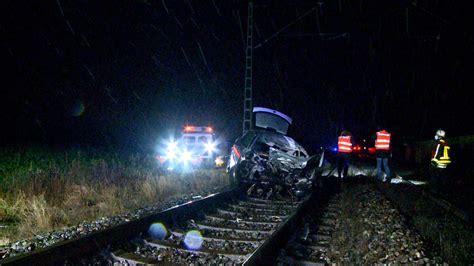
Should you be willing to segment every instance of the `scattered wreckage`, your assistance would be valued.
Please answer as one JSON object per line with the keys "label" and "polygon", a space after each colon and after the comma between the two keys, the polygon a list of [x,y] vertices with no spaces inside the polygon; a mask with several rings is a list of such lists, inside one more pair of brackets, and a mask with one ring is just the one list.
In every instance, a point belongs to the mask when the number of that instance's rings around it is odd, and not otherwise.
{"label": "scattered wreckage", "polygon": [[267,199],[284,196],[290,196],[294,198],[301,198],[308,194],[313,187],[321,181],[317,178],[321,175],[324,156],[324,151],[310,157],[305,149],[298,143],[290,137],[286,135],[288,127],[292,122],[291,118],[277,111],[261,107],[254,107],[255,119],[255,128],[236,140],[232,148],[231,154],[227,166],[227,170],[233,178],[240,182],[250,184],[247,194]]}

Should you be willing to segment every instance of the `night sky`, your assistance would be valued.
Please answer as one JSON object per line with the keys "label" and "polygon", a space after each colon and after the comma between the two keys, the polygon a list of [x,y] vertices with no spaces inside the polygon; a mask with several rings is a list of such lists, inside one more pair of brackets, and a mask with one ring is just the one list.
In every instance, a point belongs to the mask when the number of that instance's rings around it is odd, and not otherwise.
{"label": "night sky", "polygon": [[[114,146],[145,150],[150,149],[158,139],[187,124],[212,125],[230,141],[240,135],[242,123],[247,1],[225,0],[131,0],[127,1],[53,0],[35,1],[5,0],[0,3],[0,40],[2,145],[23,144]],[[289,134],[308,148],[331,145],[343,128],[351,131],[358,140],[374,133],[377,124],[383,124],[391,130],[396,142],[432,138],[436,129],[443,128],[449,136],[474,134],[472,94],[474,82],[474,3],[470,1],[409,1],[329,0],[323,1],[254,1],[254,105],[274,108],[291,116],[295,122]]]}

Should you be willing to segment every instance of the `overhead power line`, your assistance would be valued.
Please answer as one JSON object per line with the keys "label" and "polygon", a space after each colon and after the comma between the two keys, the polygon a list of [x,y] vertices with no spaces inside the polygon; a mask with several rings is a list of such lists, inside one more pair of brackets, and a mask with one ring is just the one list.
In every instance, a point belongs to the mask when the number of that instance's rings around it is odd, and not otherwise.
{"label": "overhead power line", "polygon": [[415,1],[411,3],[411,5],[419,9],[429,15],[437,19],[445,24],[451,24],[450,22],[444,19],[430,11],[426,9],[419,5],[418,5]]}
{"label": "overhead power line", "polygon": [[254,49],[256,49],[262,46],[269,41],[288,28],[315,10],[316,10],[317,6],[314,6],[314,7],[300,16],[295,19],[285,26],[276,32],[254,47]]}
{"label": "overhead power line", "polygon": [[311,37],[316,36],[321,37],[326,39],[323,40],[330,40],[343,37],[344,38],[348,36],[348,33],[336,33],[330,32],[332,33],[310,33],[292,34],[284,34],[279,36],[282,37]]}

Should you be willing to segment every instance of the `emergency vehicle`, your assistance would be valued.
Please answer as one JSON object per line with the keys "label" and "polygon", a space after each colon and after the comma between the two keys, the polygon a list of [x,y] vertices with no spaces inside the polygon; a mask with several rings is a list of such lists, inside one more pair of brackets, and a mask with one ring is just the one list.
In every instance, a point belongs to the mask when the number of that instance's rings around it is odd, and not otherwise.
{"label": "emergency vehicle", "polygon": [[164,148],[157,157],[161,165],[169,170],[201,167],[220,166],[219,155],[218,145],[216,135],[213,128],[209,126],[195,126],[187,125],[182,130],[178,139],[174,140],[172,139],[165,143]]}

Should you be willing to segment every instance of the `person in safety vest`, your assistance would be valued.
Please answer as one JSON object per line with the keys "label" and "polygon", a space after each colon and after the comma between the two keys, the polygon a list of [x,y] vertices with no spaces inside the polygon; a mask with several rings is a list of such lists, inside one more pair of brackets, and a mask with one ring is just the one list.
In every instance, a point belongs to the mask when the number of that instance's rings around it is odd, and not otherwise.
{"label": "person in safety vest", "polygon": [[[381,127],[378,127],[375,138],[375,149],[376,149],[375,153],[377,165],[377,179],[384,182],[390,181],[391,172],[389,166],[389,159],[391,156],[391,135],[388,131]],[[387,177],[383,177],[382,170],[382,164],[385,172],[386,176]]]}
{"label": "person in safety vest", "polygon": [[447,175],[447,167],[451,162],[449,154],[450,147],[444,138],[446,134],[444,130],[438,129],[435,136],[436,143],[432,149],[431,164],[431,170],[430,168],[431,177],[432,191],[439,194],[441,193],[446,183]]}
{"label": "person in safety vest", "polygon": [[[349,166],[349,162],[351,155],[352,150],[353,142],[352,136],[349,131],[344,130],[338,138],[338,154],[337,159],[338,173],[338,177],[342,180],[343,177],[347,177]],[[342,177],[341,174],[344,169],[343,175],[344,174]]]}

